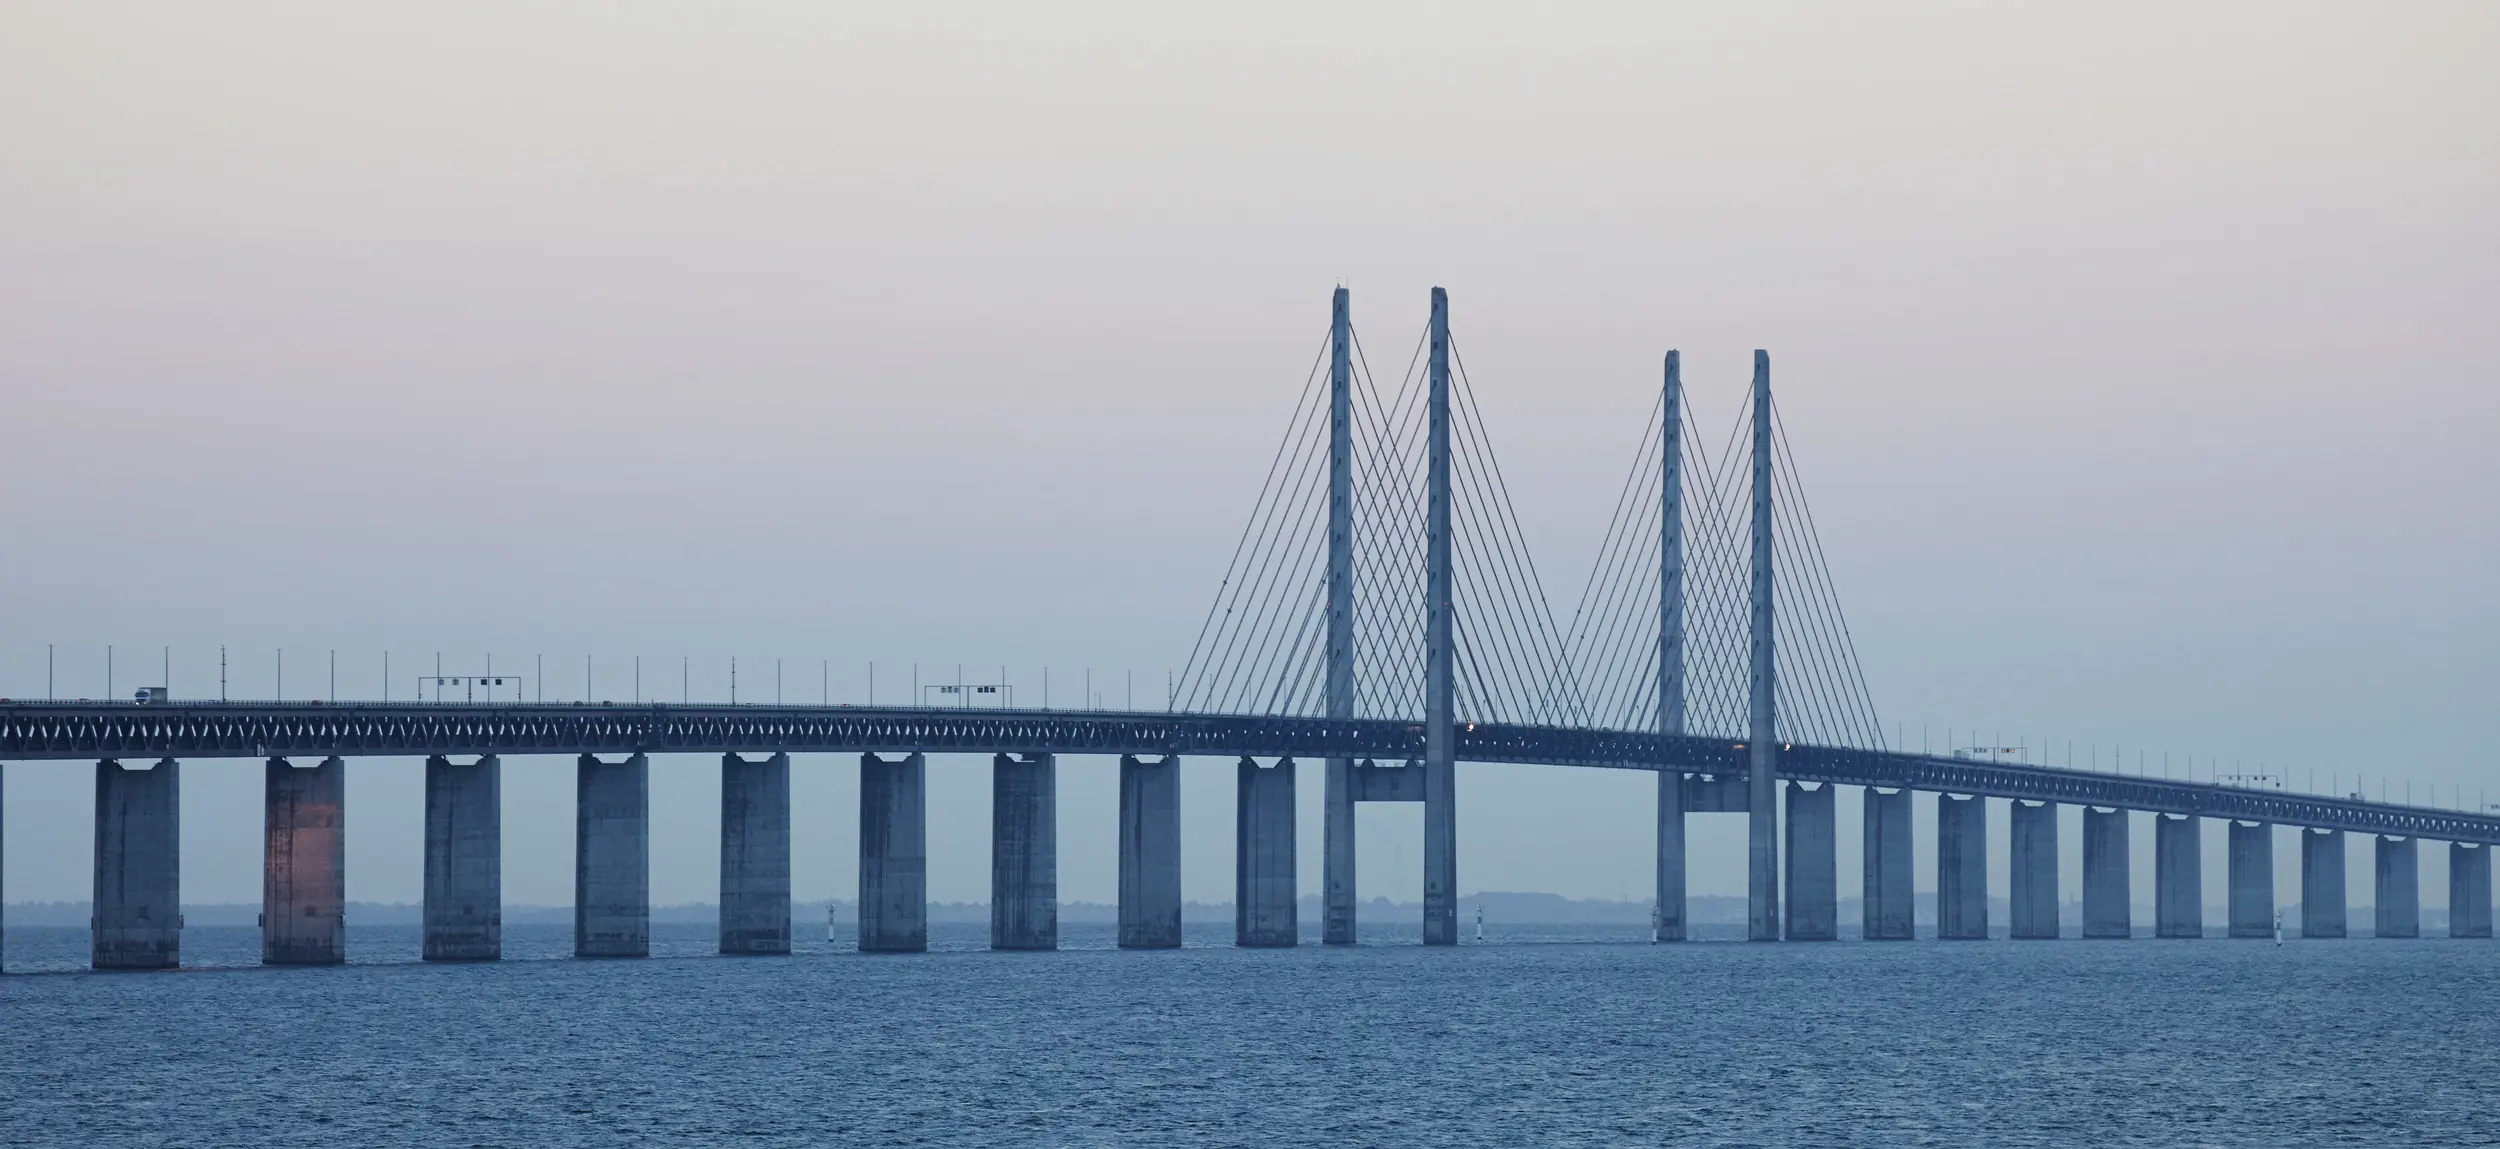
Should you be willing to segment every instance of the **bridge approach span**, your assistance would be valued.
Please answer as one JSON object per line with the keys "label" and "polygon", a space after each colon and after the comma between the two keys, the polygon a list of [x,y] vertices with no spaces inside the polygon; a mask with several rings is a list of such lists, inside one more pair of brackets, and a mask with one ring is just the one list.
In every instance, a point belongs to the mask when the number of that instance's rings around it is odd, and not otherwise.
{"label": "bridge approach span", "polygon": [[[847,706],[186,702],[166,704],[13,702],[0,706],[0,761],[312,756],[543,755],[766,752],[1159,755],[1408,761],[1425,756],[1424,724],[1392,720],[1125,711],[1005,710]],[[2500,817],[2414,806],[2049,767],[1788,743],[1778,754],[1780,775],[1787,779],[2104,807],[2383,835],[2500,845]],[[1748,774],[1745,744],[1720,738],[1572,727],[1474,723],[1457,729],[1456,757],[1463,761],[1682,772],[1742,780]]]}

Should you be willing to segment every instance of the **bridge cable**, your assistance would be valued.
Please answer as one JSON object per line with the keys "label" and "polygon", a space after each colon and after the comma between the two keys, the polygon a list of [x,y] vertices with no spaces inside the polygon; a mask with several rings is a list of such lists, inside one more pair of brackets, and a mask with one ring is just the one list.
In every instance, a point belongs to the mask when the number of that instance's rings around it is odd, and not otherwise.
{"label": "bridge cable", "polygon": [[[1214,645],[1208,645],[1204,626],[1199,646],[1193,650],[1184,679],[1204,673],[1192,693],[1193,706],[1217,704],[1235,667],[1231,653],[1238,647],[1245,618],[1241,608],[1246,598],[1255,614],[1266,594],[1265,580],[1275,537],[1291,513],[1286,507],[1307,497],[1308,484],[1303,465],[1315,412],[1323,408],[1317,383],[1319,360],[1314,361],[1312,371],[1271,467],[1210,614],[1210,622],[1222,621],[1214,630]],[[1328,346],[1324,341],[1320,355],[1324,358]],[[1207,661],[1201,664],[1201,648]]]}
{"label": "bridge cable", "polygon": [[1255,678],[1258,672],[1249,657],[1258,651],[1277,598],[1277,557],[1284,548],[1277,545],[1278,538],[1306,533],[1310,514],[1309,495],[1317,480],[1299,465],[1308,441],[1297,446],[1294,476],[1300,485],[1272,502],[1253,559],[1253,567],[1242,584],[1249,609],[1238,613],[1227,612],[1230,626],[1211,666],[1209,703],[1222,710],[1239,706],[1239,686],[1245,675]]}
{"label": "bridge cable", "polygon": [[1465,605],[1467,614],[1487,624],[1480,629],[1485,657],[1479,664],[1480,672],[1489,675],[1482,692],[1497,708],[1475,717],[1497,721],[1526,720],[1532,706],[1520,692],[1516,668],[1525,656],[1520,649],[1517,619],[1497,554],[1489,554],[1484,537],[1492,532],[1479,501],[1487,500],[1480,469],[1471,464],[1465,432],[1454,426],[1453,471],[1455,596]]}
{"label": "bridge cable", "polygon": [[1629,527],[1629,516],[1634,514],[1632,495],[1640,486],[1645,464],[1658,437],[1663,392],[1652,404],[1632,468],[1627,474],[1586,580],[1567,627],[1567,656],[1581,664],[1584,684],[1600,707],[1613,697],[1604,679],[1590,671],[1591,626],[1604,627],[1596,620],[1610,617],[1610,609],[1602,606],[1595,617],[1590,614],[1591,600],[1601,586],[1614,590],[1617,571],[1634,545],[1627,541],[1618,546],[1618,539],[1629,539],[1635,533]]}
{"label": "bridge cable", "polygon": [[1229,619],[1231,611],[1226,606],[1228,589],[1238,600],[1239,590],[1234,585],[1235,574],[1239,573],[1241,557],[1261,519],[1261,512],[1273,489],[1278,469],[1282,464],[1288,447],[1294,444],[1306,408],[1310,405],[1320,366],[1328,353],[1329,339],[1324,338],[1306,378],[1305,390],[1295,405],[1294,414],[1273,456],[1261,490],[1260,497],[1228,563],[1227,570],[1185,666],[1182,679],[1188,681],[1197,668],[1200,655],[1219,616]]}
{"label": "bridge cable", "polygon": [[1305,479],[1302,497],[1294,509],[1291,527],[1278,537],[1294,545],[1272,546],[1261,565],[1259,606],[1246,633],[1249,639],[1240,659],[1229,663],[1235,669],[1228,688],[1238,706],[1255,696],[1240,691],[1255,691],[1269,673],[1281,638],[1292,633],[1293,618],[1303,584],[1317,555],[1325,552],[1309,544],[1314,523],[1325,524],[1324,471],[1313,469]]}
{"label": "bridge cable", "polygon": [[1745,600],[1750,589],[1739,559],[1740,548],[1734,513],[1737,447],[1750,420],[1748,405],[1740,407],[1725,444],[1713,464],[1696,428],[1691,440],[1705,461],[1696,510],[1689,523],[1688,571],[1687,644],[1688,729],[1741,737],[1746,728],[1747,660]]}
{"label": "bridge cable", "polygon": [[[1549,712],[1552,681],[1568,672],[1557,664],[1562,648],[1548,602],[1490,441],[1461,353],[1453,339],[1450,352],[1454,370],[1452,403],[1454,430],[1469,489],[1484,504],[1474,516],[1477,573],[1493,578],[1489,596],[1499,600],[1493,620],[1504,629],[1501,648],[1509,661],[1498,671],[1516,680],[1510,683],[1514,697],[1524,697],[1527,719],[1535,720]],[[1540,679],[1549,685],[1540,691]]]}
{"label": "bridge cable", "polygon": [[[1805,561],[1793,528],[1793,517],[1778,506],[1786,497],[1775,498],[1774,520],[1775,576],[1781,607],[1774,621],[1784,672],[1777,677],[1787,713],[1793,714],[1798,733],[1789,739],[1830,743],[1837,735],[1837,701],[1832,697],[1829,667],[1815,603],[1804,580]],[[1775,486],[1784,487],[1775,476]]]}
{"label": "bridge cable", "polygon": [[[1654,405],[1615,517],[1582,595],[1584,612],[1593,590],[1598,598],[1592,623],[1575,625],[1575,654],[1588,689],[1607,713],[1621,713],[1624,726],[1639,725],[1638,716],[1645,704],[1655,718],[1655,701],[1620,695],[1636,649],[1656,653],[1658,573],[1647,559],[1657,554],[1663,466],[1657,448],[1659,399]],[[1635,488],[1643,493],[1636,504],[1628,498]]]}
{"label": "bridge cable", "polygon": [[[1885,746],[1880,727],[1880,718],[1874,707],[1860,660],[1836,594],[1836,586],[1829,572],[1819,533],[1800,479],[1796,491],[1796,500],[1813,553],[1820,581],[1828,600],[1830,614],[1839,632],[1838,637],[1871,737],[1868,747],[1880,749]],[[1775,439],[1783,458],[1788,460],[1787,471],[1794,476],[1798,470],[1784,430],[1774,401],[1774,425]]]}
{"label": "bridge cable", "polygon": [[1361,371],[1358,409],[1368,421],[1358,448],[1356,643],[1358,667],[1371,667],[1372,674],[1357,676],[1357,711],[1381,717],[1421,717],[1424,667],[1419,589],[1424,581],[1421,499],[1420,407],[1408,404],[1422,378],[1418,370],[1429,333],[1428,323],[1420,332],[1393,403],[1383,404],[1358,333],[1353,341]]}

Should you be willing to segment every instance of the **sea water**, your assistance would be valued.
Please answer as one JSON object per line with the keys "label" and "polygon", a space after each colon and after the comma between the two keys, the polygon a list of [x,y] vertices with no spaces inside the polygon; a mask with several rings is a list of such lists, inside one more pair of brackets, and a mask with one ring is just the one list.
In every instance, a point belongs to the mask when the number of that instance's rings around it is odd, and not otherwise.
{"label": "sea water", "polygon": [[651,959],[573,961],[564,927],[514,926],[499,964],[422,964],[415,927],[351,927],[346,967],[260,968],[252,928],[186,930],[183,972],[84,973],[85,930],[12,928],[0,983],[0,1145],[978,1145],[1089,1144],[2398,1145],[2500,1144],[2500,945],[2487,941],[2079,941],[1645,945],[1646,928],[1487,926],[1487,944],[1425,950],[1414,923],[1369,923],[1361,947],[1235,950],[1228,929],[1192,926],[1182,951],[1120,952],[1109,926],[1067,926],[1059,953],[989,953],[981,926],[936,925],[928,955],[859,955],[802,922],[794,956],[723,958],[705,927],[657,926]]}

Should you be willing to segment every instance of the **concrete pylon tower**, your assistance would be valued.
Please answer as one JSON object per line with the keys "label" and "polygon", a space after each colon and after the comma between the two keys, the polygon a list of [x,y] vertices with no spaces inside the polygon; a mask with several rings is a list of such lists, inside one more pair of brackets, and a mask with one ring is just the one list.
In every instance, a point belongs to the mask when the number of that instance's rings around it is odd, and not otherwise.
{"label": "concrete pylon tower", "polygon": [[[1354,657],[1353,464],[1350,311],[1349,291],[1341,286],[1333,294],[1330,347],[1330,429],[1324,689],[1325,713],[1329,719],[1351,719],[1355,714]],[[1356,873],[1353,762],[1347,758],[1331,758],[1325,765],[1323,837],[1323,944],[1353,944],[1356,933]]]}
{"label": "concrete pylon tower", "polygon": [[1748,940],[1773,941],[1782,938],[1780,925],[1776,763],[1777,756],[1773,608],[1772,409],[1767,351],[1757,349],[1754,357],[1753,394],[1749,732]]}
{"label": "concrete pylon tower", "polygon": [[[1659,732],[1672,736],[1686,733],[1684,556],[1681,505],[1681,406],[1680,351],[1670,350],[1665,355],[1662,406],[1662,499],[1660,533],[1661,592],[1658,646]],[[1687,899],[1683,772],[1662,768],[1658,774],[1655,913],[1657,941],[1685,940]]]}
{"label": "concrete pylon tower", "polygon": [[1424,855],[1424,942],[1428,945],[1455,945],[1458,939],[1455,849],[1455,744],[1453,628],[1454,596],[1448,307],[1446,292],[1437,286],[1432,289],[1429,333],[1428,398],[1426,708]]}

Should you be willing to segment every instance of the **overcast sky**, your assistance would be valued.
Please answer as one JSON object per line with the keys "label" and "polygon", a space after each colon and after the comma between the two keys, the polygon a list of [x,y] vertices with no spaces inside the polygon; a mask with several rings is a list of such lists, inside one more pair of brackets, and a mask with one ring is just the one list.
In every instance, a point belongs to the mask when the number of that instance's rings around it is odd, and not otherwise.
{"label": "overcast sky", "polygon": [[[2500,8],[2488,4],[1738,5],[1103,5],[90,3],[14,7],[0,39],[0,695],[59,693],[94,697],[158,680],[168,645],[177,695],[215,696],[221,643],[235,696],[305,695],[375,696],[386,649],[401,696],[417,668],[537,670],[552,698],[627,695],[638,654],[647,693],[721,698],[736,655],[742,697],[818,697],[900,699],[912,666],[1073,694],[1082,674],[1151,703],[1194,635],[1342,282],[1372,346],[1409,343],[1442,284],[1529,539],[1557,597],[1577,591],[1670,347],[1683,348],[1697,419],[1724,428],[1761,346],[1885,725],[2102,753],[2191,755],[2447,804],[2498,801],[2499,423]],[[1461,887],[1647,897],[1650,778],[1543,768],[1463,767]],[[11,902],[88,896],[90,765],[8,765],[4,893]],[[257,900],[260,766],[205,759],[184,767],[184,895],[193,902]],[[417,900],[420,773],[410,761],[350,765],[350,897]],[[507,898],[569,901],[572,769],[564,760],[506,764]],[[709,900],[717,891],[717,766],[663,758],[654,765],[654,899]],[[800,897],[854,889],[856,766],[816,757],[795,770]],[[932,896],[986,897],[988,770],[949,759],[931,769]],[[1062,764],[1062,895],[1114,898],[1112,763]],[[1186,775],[1187,893],[1215,901],[1231,891],[1231,769],[1207,761]],[[1421,821],[1415,807],[1364,807],[1364,895],[1416,896]],[[1742,892],[1741,817],[1700,817],[1692,838],[1695,893]],[[1304,774],[1303,888],[1317,888],[1317,769]],[[1842,888],[1856,888],[1855,795],[1842,796]],[[2445,867],[2424,859],[2425,899],[2444,902]]]}

